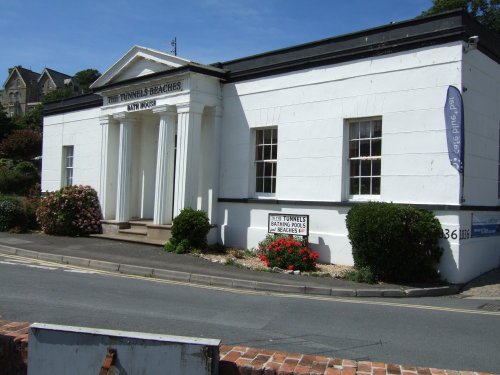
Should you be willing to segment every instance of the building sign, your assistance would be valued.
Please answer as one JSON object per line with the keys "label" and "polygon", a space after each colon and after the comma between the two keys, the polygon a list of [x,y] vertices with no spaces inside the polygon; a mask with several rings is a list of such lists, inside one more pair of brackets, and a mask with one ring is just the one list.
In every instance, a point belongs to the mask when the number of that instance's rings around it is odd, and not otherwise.
{"label": "building sign", "polygon": [[135,111],[148,109],[152,108],[156,106],[156,100],[148,100],[144,101],[131,103],[127,105],[127,111],[132,112],[130,111]]}
{"label": "building sign", "polygon": [[173,92],[182,91],[182,81],[175,81],[177,82],[172,82],[134,90],[122,93],[107,97],[107,104],[114,104],[131,100],[144,98],[149,96],[153,96],[161,94],[165,94]]}
{"label": "building sign", "polygon": [[448,241],[451,243],[459,243],[459,241],[467,240],[471,238],[471,230],[470,226],[446,225],[442,227],[442,232],[440,238]]}
{"label": "building sign", "polygon": [[481,237],[500,236],[500,214],[472,214],[472,226],[471,237]]}
{"label": "building sign", "polygon": [[286,234],[298,236],[309,236],[309,215],[298,215],[288,214],[270,213],[268,217],[268,233],[281,234]]}

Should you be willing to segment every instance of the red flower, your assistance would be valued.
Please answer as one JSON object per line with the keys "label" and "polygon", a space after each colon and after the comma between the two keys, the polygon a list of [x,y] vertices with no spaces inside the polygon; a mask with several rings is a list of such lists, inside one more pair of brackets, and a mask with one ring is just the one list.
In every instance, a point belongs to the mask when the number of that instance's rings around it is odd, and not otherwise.
{"label": "red flower", "polygon": [[266,266],[269,267],[271,266],[270,262],[266,262]]}
{"label": "red flower", "polygon": [[293,270],[294,268],[294,266],[293,265],[289,265],[288,268],[288,270]]}

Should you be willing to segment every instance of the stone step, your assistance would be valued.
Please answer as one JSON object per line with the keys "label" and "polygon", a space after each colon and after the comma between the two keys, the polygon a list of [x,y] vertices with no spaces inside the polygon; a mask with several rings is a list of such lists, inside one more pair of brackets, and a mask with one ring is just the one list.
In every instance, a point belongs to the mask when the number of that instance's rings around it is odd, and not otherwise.
{"label": "stone step", "polygon": [[147,234],[147,227],[145,226],[136,227],[138,226],[132,226],[131,228],[127,229],[120,229],[118,232],[118,233],[125,234],[142,236],[146,236]]}
{"label": "stone step", "polygon": [[146,244],[158,246],[163,246],[168,241],[160,240],[148,239],[146,236],[132,235],[117,233],[119,234],[97,234],[89,235],[92,237],[108,239],[118,241],[124,241],[129,242]]}
{"label": "stone step", "polygon": [[153,224],[153,221],[150,219],[139,219],[133,220],[135,219],[131,220],[130,219],[129,224],[132,226],[141,226],[141,227]]}
{"label": "stone step", "polygon": [[171,238],[171,225],[156,225],[150,220],[132,220],[128,222],[118,222],[110,220],[102,220],[103,228],[103,234],[106,238],[144,243],[159,244],[164,244]]}

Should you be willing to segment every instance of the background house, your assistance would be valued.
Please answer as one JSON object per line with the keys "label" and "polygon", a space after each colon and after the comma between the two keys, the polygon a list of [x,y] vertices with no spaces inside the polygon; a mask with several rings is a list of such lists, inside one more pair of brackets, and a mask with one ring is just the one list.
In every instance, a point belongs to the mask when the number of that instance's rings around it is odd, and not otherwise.
{"label": "background house", "polygon": [[17,66],[9,69],[9,75],[4,84],[2,99],[2,104],[9,116],[23,115],[40,103],[40,98],[39,94],[38,81],[40,74],[32,71],[21,66]]}
{"label": "background house", "polygon": [[9,74],[4,84],[1,94],[1,102],[7,113],[10,117],[18,115],[24,115],[41,103],[43,96],[52,91],[59,89],[69,89],[76,93],[79,91],[79,84],[76,78],[49,68],[45,68],[41,74],[23,67],[19,65],[9,69]]}

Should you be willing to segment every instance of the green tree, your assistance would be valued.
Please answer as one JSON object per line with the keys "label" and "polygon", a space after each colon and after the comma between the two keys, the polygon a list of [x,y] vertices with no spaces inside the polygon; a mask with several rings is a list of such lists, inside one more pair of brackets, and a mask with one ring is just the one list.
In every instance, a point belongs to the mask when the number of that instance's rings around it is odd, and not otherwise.
{"label": "green tree", "polygon": [[101,74],[98,70],[94,69],[86,69],[76,73],[75,76],[78,80],[80,85],[80,89],[81,93],[88,93],[91,91],[89,87],[92,83],[96,81],[101,75]]}
{"label": "green tree", "polygon": [[31,110],[25,115],[17,116],[13,117],[11,120],[17,129],[29,129],[37,131],[41,133],[42,132],[43,114],[42,115],[43,109],[43,105],[39,104]]}
{"label": "green tree", "polygon": [[5,111],[4,107],[0,104],[0,141],[3,139],[15,129],[16,129],[16,125],[12,120],[7,114]]}
{"label": "green tree", "polygon": [[50,102],[65,99],[74,96],[74,94],[73,90],[69,87],[65,87],[63,88],[58,88],[54,90],[49,92],[43,96],[42,101],[43,104]]}
{"label": "green tree", "polygon": [[430,15],[441,12],[460,8],[466,10],[487,28],[499,35],[500,35],[500,0],[433,0],[432,6],[426,11],[422,13],[422,16]]}

